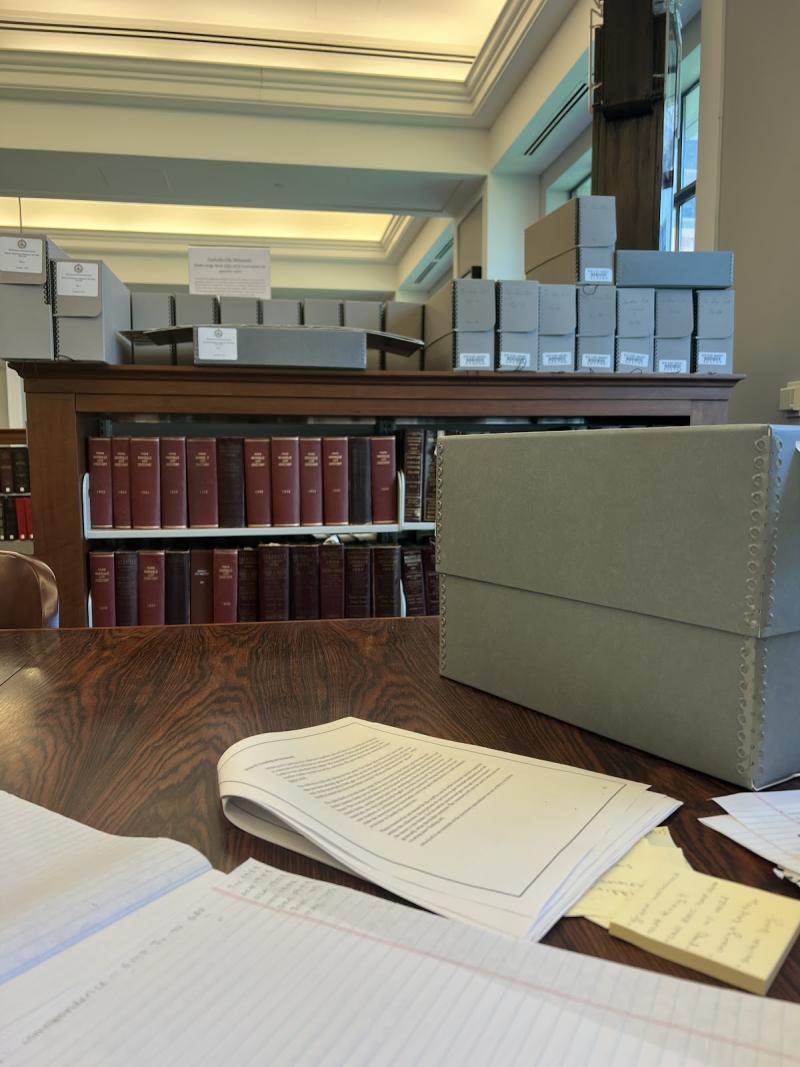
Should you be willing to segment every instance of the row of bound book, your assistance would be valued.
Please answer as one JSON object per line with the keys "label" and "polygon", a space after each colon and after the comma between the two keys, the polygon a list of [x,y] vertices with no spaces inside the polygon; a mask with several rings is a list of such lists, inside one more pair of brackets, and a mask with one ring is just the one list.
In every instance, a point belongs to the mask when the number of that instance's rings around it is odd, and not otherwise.
{"label": "row of bound book", "polygon": [[5,446],[0,448],[0,493],[28,493],[30,489],[29,460],[28,450],[26,446]]}
{"label": "row of bound book", "polygon": [[33,540],[33,524],[31,500],[30,496],[19,496],[15,497],[0,497],[0,541]]}
{"label": "row of bound book", "polygon": [[162,529],[389,524],[398,523],[396,441],[394,436],[222,438],[148,437],[94,437],[89,439],[90,517],[93,529]]}
{"label": "row of bound book", "polygon": [[264,544],[254,548],[90,552],[89,562],[94,627],[290,620],[359,618],[438,614],[439,603],[433,544],[406,545],[324,544]]}

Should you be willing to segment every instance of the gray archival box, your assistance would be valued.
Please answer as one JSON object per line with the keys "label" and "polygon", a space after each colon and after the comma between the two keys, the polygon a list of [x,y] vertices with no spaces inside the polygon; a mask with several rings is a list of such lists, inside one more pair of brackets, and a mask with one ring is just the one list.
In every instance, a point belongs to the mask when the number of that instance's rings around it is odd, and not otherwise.
{"label": "gray archival box", "polygon": [[444,437],[440,442],[436,561],[441,581],[441,673],[447,677],[745,787],[760,788],[800,773],[800,451],[800,427],[748,425]]}
{"label": "gray archival box", "polygon": [[0,359],[13,360],[54,360],[51,265],[55,260],[71,258],[43,234],[34,233],[0,234]]}

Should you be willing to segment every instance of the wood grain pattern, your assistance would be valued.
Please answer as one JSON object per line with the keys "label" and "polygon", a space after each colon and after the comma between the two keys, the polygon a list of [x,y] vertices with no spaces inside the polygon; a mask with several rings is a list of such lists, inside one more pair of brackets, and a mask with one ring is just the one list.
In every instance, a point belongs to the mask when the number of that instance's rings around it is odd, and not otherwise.
{"label": "wood grain pattern", "polygon": [[[174,627],[150,629],[0,632],[0,787],[108,832],[172,837],[192,844],[226,872],[250,856],[281,868],[378,893],[374,886],[244,834],[223,819],[217,790],[216,761],[229,744],[254,733],[305,727],[349,714],[455,740],[519,753],[649,782],[655,788],[684,802],[668,824],[695,869],[789,895],[797,893],[774,877],[769,864],[696,822],[698,816],[719,813],[709,798],[737,791],[731,786],[439,677],[434,618]],[[619,941],[583,919],[561,920],[545,940],[550,944],[701,981],[712,981]],[[796,946],[771,989],[774,996],[800,1001],[800,946]]]}
{"label": "wood grain pattern", "polygon": [[0,428],[0,446],[17,445],[24,445],[26,442],[26,429],[4,428]]}

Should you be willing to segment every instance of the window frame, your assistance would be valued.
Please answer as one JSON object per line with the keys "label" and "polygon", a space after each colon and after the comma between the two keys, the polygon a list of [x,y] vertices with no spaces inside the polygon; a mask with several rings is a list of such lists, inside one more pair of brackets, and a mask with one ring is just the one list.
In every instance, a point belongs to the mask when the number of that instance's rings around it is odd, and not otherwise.
{"label": "window frame", "polygon": [[[697,183],[696,178],[684,186],[680,186],[675,189],[673,196],[673,246],[676,250],[680,248],[680,222],[681,208],[695,197]],[[696,89],[699,95],[700,81],[698,77],[686,89],[681,92],[679,128],[680,134],[678,141],[675,173],[676,181],[680,182],[683,166],[684,130],[685,109],[687,97]]]}

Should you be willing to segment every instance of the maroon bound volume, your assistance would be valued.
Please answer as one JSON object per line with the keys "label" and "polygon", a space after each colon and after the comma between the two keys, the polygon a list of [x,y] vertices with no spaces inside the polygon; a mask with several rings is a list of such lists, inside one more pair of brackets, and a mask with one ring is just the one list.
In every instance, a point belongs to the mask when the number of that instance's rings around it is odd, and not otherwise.
{"label": "maroon bound volume", "polygon": [[398,503],[397,492],[396,447],[395,437],[374,437],[370,438],[371,446],[372,517],[373,524],[397,523],[397,510]]}
{"label": "maroon bound volume", "polygon": [[190,555],[190,621],[194,624],[213,623],[213,553],[211,549],[192,549]]}
{"label": "maroon bound volume", "polygon": [[320,588],[320,619],[340,619],[345,617],[344,610],[345,593],[344,574],[344,556],[345,550],[343,544],[321,544],[319,551],[320,555],[319,582]]}
{"label": "maroon bound volume", "polygon": [[238,563],[238,554],[236,549],[213,549],[213,623],[237,623]]}
{"label": "maroon bound volume", "polygon": [[89,442],[89,493],[91,526],[95,529],[111,529],[113,524],[111,447],[111,439],[106,437],[90,437]]}
{"label": "maroon bound volume", "polygon": [[263,621],[288,620],[290,604],[289,585],[290,580],[289,569],[289,546],[284,544],[264,544],[258,546],[258,618]]}
{"label": "maroon bound volume", "polygon": [[160,451],[158,438],[130,438],[130,471],[132,524],[134,528],[145,529],[160,529],[161,516],[160,495]]}
{"label": "maroon bound volume", "polygon": [[324,437],[323,443],[324,525],[346,525],[348,521],[348,502],[349,494],[348,471],[348,441],[346,437]]}
{"label": "maroon bound volume", "polygon": [[182,529],[187,527],[186,439],[182,437],[163,437],[160,442],[161,470],[162,527],[168,529]]}
{"label": "maroon bound volume", "polygon": [[92,600],[92,626],[97,627],[112,627],[116,625],[115,599],[115,575],[114,552],[89,552],[90,581]]}
{"label": "maroon bound volume", "polygon": [[291,618],[299,620],[320,619],[319,580],[319,546],[315,544],[292,545],[290,556]]}
{"label": "maroon bound volume", "polygon": [[345,618],[365,618],[371,616],[371,548],[367,545],[356,544],[345,546]]}
{"label": "maroon bound volume", "polygon": [[258,617],[258,557],[256,549],[247,547],[238,549],[238,621],[242,622],[251,621],[256,621]]}
{"label": "maroon bound volume", "polygon": [[274,526],[300,526],[299,440],[297,437],[273,437],[271,441],[272,483],[272,513]]}
{"label": "maroon bound volume", "polygon": [[422,546],[422,559],[425,588],[426,614],[431,615],[439,615],[439,585],[435,562],[435,547],[433,543]]}
{"label": "maroon bound volume", "polygon": [[423,521],[427,523],[434,523],[436,518],[437,476],[436,447],[439,431],[429,430],[426,433],[424,474],[423,479]]}
{"label": "maroon bound volume", "polygon": [[138,592],[139,608],[139,625],[165,625],[165,550],[140,550],[139,555],[139,588]]}
{"label": "maroon bound volume", "polygon": [[190,526],[194,528],[218,528],[217,470],[216,457],[216,440],[212,438],[188,438],[187,444],[188,517]]}
{"label": "maroon bound volume", "polygon": [[138,622],[138,553],[134,550],[118,550],[115,555],[116,626],[136,626]]}
{"label": "maroon bound volume", "polygon": [[301,525],[323,525],[322,451],[320,438],[310,437],[300,439],[299,445],[300,495],[300,517]]}
{"label": "maroon bound volume", "polygon": [[425,439],[425,430],[410,429],[405,431],[403,451],[403,465],[405,480],[405,495],[404,522],[422,522],[422,497],[423,459]]}
{"label": "maroon bound volume", "polygon": [[406,616],[424,616],[426,611],[424,577],[421,550],[419,546],[411,545],[402,547],[402,581],[406,604]]}
{"label": "maroon bound volume", "polygon": [[401,574],[400,545],[376,545],[372,547],[374,617],[397,617],[401,615]]}
{"label": "maroon bound volume", "polygon": [[272,520],[270,440],[265,438],[244,438],[244,455],[247,526],[271,526]]}
{"label": "maroon bound volume", "polygon": [[112,456],[113,521],[115,529],[130,529],[132,524],[131,511],[130,476],[130,437],[114,437],[111,442]]}

